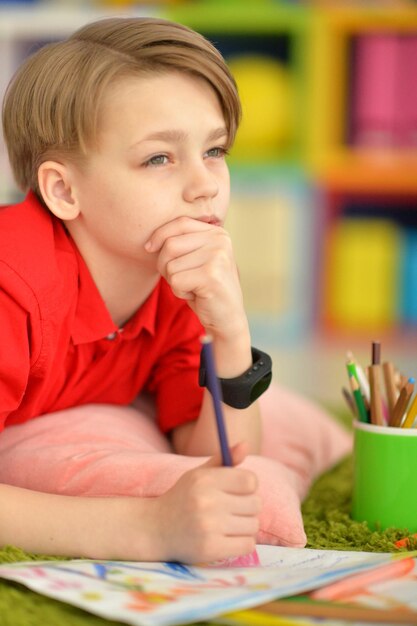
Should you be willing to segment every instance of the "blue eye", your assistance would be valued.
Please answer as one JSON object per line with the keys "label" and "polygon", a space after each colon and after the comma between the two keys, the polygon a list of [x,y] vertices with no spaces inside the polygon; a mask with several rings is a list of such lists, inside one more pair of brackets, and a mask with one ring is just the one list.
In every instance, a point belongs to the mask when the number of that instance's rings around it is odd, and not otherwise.
{"label": "blue eye", "polygon": [[221,158],[227,155],[228,153],[226,148],[222,147],[216,147],[209,149],[206,153],[207,156],[211,158]]}
{"label": "blue eye", "polygon": [[156,166],[165,165],[168,161],[168,157],[165,155],[160,154],[162,155],[156,155],[150,158],[145,164],[147,166]]}

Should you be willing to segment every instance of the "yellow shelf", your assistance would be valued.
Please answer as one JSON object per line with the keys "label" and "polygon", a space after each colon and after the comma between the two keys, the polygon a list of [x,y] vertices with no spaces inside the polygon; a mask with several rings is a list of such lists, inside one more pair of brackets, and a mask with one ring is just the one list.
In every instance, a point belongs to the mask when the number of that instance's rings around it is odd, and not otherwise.
{"label": "yellow shelf", "polygon": [[407,191],[417,190],[416,176],[417,152],[399,149],[395,151],[383,150],[379,151],[354,148],[346,145],[346,128],[349,80],[349,48],[352,38],[361,34],[380,32],[417,33],[417,6],[403,6],[399,8],[362,7],[358,8],[335,8],[317,9],[311,21],[311,53],[309,57],[308,80],[308,89],[310,105],[307,138],[307,159],[312,171],[319,174],[322,179],[335,181],[342,186],[344,182],[350,190],[356,186],[361,188],[368,182],[371,188],[391,189],[400,192],[405,184]]}
{"label": "yellow shelf", "polygon": [[329,27],[340,31],[360,33],[367,32],[377,32],[383,30],[409,32],[415,30],[417,23],[417,7],[409,5],[403,5],[399,7],[390,7],[366,6],[362,5],[354,8],[346,6],[345,7],[327,8],[323,11],[323,17],[327,22]]}

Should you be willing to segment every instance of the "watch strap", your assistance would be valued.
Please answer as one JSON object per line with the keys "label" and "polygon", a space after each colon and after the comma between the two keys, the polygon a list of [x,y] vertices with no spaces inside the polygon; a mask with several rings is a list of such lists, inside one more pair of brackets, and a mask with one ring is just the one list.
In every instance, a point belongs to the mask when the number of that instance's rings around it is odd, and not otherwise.
{"label": "watch strap", "polygon": [[[219,378],[223,402],[235,408],[247,408],[268,388],[272,378],[272,361],[270,356],[256,348],[252,347],[252,365],[240,375],[234,378]],[[206,374],[204,366],[201,360],[199,375],[199,382],[200,386],[206,386]]]}

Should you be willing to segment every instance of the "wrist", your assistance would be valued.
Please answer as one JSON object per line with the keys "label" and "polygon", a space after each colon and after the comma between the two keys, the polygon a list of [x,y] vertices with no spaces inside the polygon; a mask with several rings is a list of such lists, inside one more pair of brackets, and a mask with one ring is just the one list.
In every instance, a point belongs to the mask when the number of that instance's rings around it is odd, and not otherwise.
{"label": "wrist", "polygon": [[158,513],[156,503],[157,498],[128,497],[101,498],[106,509],[105,522],[99,524],[99,528],[94,537],[94,547],[90,545],[88,552],[93,554],[92,558],[133,560],[142,561],[154,561],[163,560],[161,546],[161,541],[158,535]]}
{"label": "wrist", "polygon": [[167,555],[165,545],[165,538],[161,528],[161,496],[157,497],[129,498],[128,509],[128,517],[127,524],[129,524],[130,532],[126,536],[126,540],[127,548],[130,553],[129,559],[148,561],[162,561],[167,560]]}
{"label": "wrist", "polygon": [[254,347],[251,348],[251,365],[238,375],[227,378],[217,375],[217,380],[213,378],[213,374],[211,370],[210,359],[207,350],[209,346],[203,344],[200,360],[199,381],[199,385],[207,387],[210,392],[215,398],[218,390],[224,403],[231,407],[238,409],[243,409],[247,408],[264,393],[269,386],[272,378],[272,362],[270,356],[266,353]]}
{"label": "wrist", "polygon": [[234,328],[232,333],[226,335],[222,335],[209,331],[212,338],[212,342],[218,376],[221,378],[232,378],[241,374],[252,364],[251,345],[251,339],[248,324],[242,325],[238,328]]}

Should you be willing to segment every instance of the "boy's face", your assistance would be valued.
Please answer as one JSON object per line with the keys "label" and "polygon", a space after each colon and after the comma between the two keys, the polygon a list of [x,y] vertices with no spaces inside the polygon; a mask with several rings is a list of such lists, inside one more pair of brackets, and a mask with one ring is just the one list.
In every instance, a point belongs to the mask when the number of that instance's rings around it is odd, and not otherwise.
{"label": "boy's face", "polygon": [[78,242],[81,236],[84,246],[89,245],[111,257],[123,257],[152,267],[155,262],[154,256],[145,252],[144,245],[158,227],[181,216],[223,224],[229,201],[229,175],[224,152],[228,140],[223,115],[216,95],[205,81],[176,71],[148,77],[133,77],[124,79],[111,87],[105,98],[99,121],[99,141],[97,149],[89,154],[85,167],[73,167],[73,175],[78,195],[80,214],[74,221],[66,223]]}

